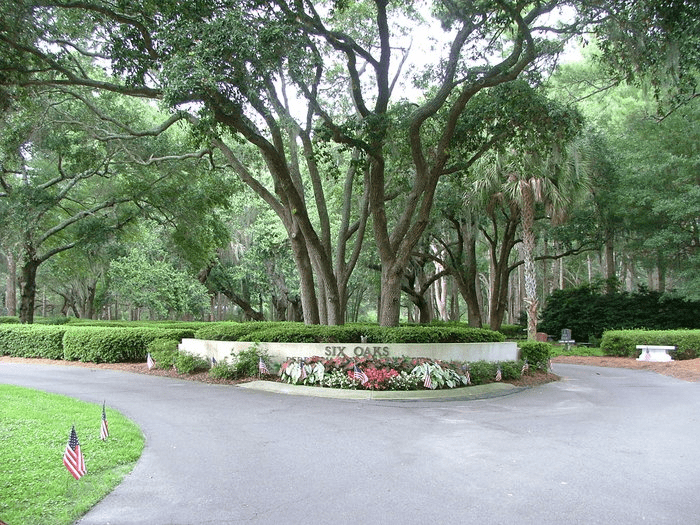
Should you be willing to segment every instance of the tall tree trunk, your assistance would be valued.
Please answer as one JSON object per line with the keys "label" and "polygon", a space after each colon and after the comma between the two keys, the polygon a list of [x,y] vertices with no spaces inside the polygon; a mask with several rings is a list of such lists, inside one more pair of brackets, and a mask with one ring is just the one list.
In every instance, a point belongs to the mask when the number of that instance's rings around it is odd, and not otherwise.
{"label": "tall tree trunk", "polygon": [[25,260],[21,270],[20,289],[21,294],[20,311],[20,322],[26,324],[32,324],[34,319],[34,309],[36,293],[36,275],[40,263],[33,256],[33,254],[29,254]]}
{"label": "tall tree trunk", "polygon": [[538,310],[536,270],[534,260],[535,243],[534,226],[535,198],[532,189],[529,184],[525,183],[522,186],[522,196],[523,200],[522,213],[522,225],[523,239],[522,248],[524,264],[525,292],[525,302],[527,307],[528,331],[528,340],[536,340]]}
{"label": "tall tree trunk", "polygon": [[17,288],[16,261],[14,255],[8,252],[7,255],[7,259],[8,271],[6,281],[6,290],[5,303],[7,310],[7,315],[14,316],[17,314],[17,299],[16,294]]}
{"label": "tall tree trunk", "polygon": [[304,320],[305,324],[320,324],[320,315],[314,280],[313,270],[305,243],[300,239],[301,233],[290,236],[292,250],[299,274],[301,298]]}

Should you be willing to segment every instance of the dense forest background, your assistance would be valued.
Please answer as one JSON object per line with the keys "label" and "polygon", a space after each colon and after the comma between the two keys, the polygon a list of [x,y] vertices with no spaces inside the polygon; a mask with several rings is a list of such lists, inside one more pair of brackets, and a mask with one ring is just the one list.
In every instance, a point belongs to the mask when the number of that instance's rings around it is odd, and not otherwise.
{"label": "dense forest background", "polygon": [[142,2],[21,2],[0,7],[0,292],[0,312],[31,324],[35,316],[116,319],[295,320],[309,323],[458,321],[497,329],[504,323],[526,323],[531,337],[552,292],[584,285],[609,292],[649,290],[679,301],[700,301],[700,98],[696,95],[700,14],[693,2],[644,0],[632,8],[623,2],[333,2]]}

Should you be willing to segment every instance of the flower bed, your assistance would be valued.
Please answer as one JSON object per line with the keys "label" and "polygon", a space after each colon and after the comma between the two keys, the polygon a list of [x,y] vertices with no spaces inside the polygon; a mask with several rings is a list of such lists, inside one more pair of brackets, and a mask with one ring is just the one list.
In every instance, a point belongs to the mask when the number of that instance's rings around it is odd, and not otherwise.
{"label": "flower bed", "polygon": [[279,373],[280,380],[286,383],[334,388],[377,390],[409,390],[454,388],[503,380],[519,379],[528,366],[523,362],[510,361],[497,363],[479,361],[470,363],[462,362],[448,362],[423,358],[366,358],[354,360],[346,357],[338,357],[331,359],[319,357],[290,359],[282,363]]}

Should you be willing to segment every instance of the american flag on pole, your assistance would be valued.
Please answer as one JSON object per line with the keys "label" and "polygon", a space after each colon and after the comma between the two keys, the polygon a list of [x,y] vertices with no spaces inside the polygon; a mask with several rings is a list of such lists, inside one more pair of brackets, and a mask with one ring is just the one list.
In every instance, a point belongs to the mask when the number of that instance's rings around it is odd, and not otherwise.
{"label": "american flag on pole", "polygon": [[365,372],[364,372],[360,369],[354,364],[353,365],[353,376],[355,380],[359,380],[362,385],[363,385],[369,381],[368,377]]}
{"label": "american flag on pole", "polygon": [[430,371],[430,367],[426,362],[426,371],[424,381],[424,387],[427,389],[433,389],[432,382]]}
{"label": "american flag on pole", "polygon": [[262,357],[259,357],[259,363],[258,367],[260,375],[265,374],[269,374],[269,372],[268,368],[265,363],[262,359]]}
{"label": "american flag on pole", "polygon": [[74,478],[78,480],[84,475],[86,474],[86,469],[84,459],[75,430],[74,426],[72,426],[70,437],[63,456],[63,463]]}
{"label": "american flag on pole", "polygon": [[211,359],[212,367],[218,366],[217,365],[217,360],[212,355]]}
{"label": "american flag on pole", "polygon": [[307,375],[306,368],[304,361],[302,360],[300,363],[300,368],[301,372],[300,379],[306,379]]}
{"label": "american flag on pole", "polygon": [[495,378],[495,381],[501,381],[502,379],[502,373],[501,368],[502,367],[498,366]]}
{"label": "american flag on pole", "polygon": [[466,378],[466,385],[471,385],[471,381],[469,368],[468,370],[467,368],[465,376]]}
{"label": "american flag on pole", "polygon": [[108,424],[106,416],[105,406],[105,402],[103,402],[102,415],[101,427],[100,432],[100,437],[104,442],[109,435],[108,428]]}
{"label": "american flag on pole", "polygon": [[521,370],[521,375],[524,374],[529,371],[529,365],[527,359],[525,359],[524,363]]}
{"label": "american flag on pole", "polygon": [[151,356],[150,351],[147,355],[147,365],[149,370],[155,366],[155,364]]}

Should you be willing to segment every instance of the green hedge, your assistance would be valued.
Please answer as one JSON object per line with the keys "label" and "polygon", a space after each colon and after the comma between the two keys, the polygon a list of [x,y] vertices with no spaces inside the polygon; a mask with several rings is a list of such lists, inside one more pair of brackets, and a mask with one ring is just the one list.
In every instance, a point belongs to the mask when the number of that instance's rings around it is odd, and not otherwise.
{"label": "green hedge", "polygon": [[668,330],[664,331],[640,330],[616,330],[604,332],[600,347],[607,355],[633,357],[638,357],[640,352],[635,346],[642,345],[676,346],[676,350],[670,353],[674,359],[682,360],[700,357],[700,330]]}
{"label": "green hedge", "polygon": [[19,318],[15,316],[0,316],[0,324],[18,324],[19,322]]}
{"label": "green hedge", "polygon": [[55,359],[62,359],[63,353],[62,340],[67,329],[65,326],[58,326],[8,324],[0,326],[0,355],[8,355],[16,357],[25,357]]}
{"label": "green hedge", "polygon": [[307,325],[302,323],[280,322],[252,322],[246,323],[222,322],[209,325],[198,330],[195,335],[196,339],[212,340],[265,342],[312,343],[360,343],[364,336],[366,343],[441,343],[500,342],[505,339],[503,334],[489,330],[473,328],[458,325],[418,326],[383,327],[367,324],[349,324],[341,326]]}
{"label": "green hedge", "polygon": [[529,366],[542,370],[547,370],[548,368],[549,360],[552,354],[553,347],[550,343],[533,341],[523,341],[518,344],[521,351],[521,359],[528,361]]}
{"label": "green hedge", "polygon": [[179,341],[186,337],[193,337],[195,331],[158,328],[123,328],[91,327],[72,327],[66,331],[63,341],[63,358],[67,360],[78,360],[86,362],[105,362],[109,363],[124,362],[136,362],[146,360],[147,346],[155,340],[164,339]]}

